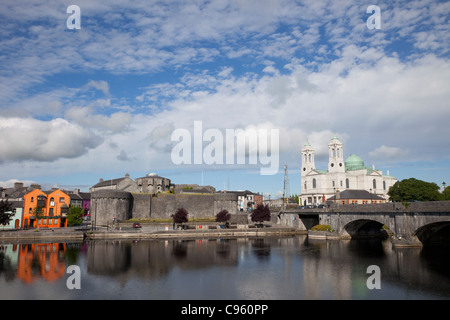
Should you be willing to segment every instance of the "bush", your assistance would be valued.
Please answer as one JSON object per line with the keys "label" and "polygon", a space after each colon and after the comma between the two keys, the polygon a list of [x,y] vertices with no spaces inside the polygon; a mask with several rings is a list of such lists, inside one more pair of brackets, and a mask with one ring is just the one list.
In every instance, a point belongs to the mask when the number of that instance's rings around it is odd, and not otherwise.
{"label": "bush", "polygon": [[227,210],[221,210],[216,216],[216,222],[224,222],[228,221],[231,217]]}
{"label": "bush", "polygon": [[315,225],[315,226],[311,228],[311,230],[316,231],[324,231],[333,232],[333,230],[330,225],[324,225],[318,224],[320,225]]}
{"label": "bush", "polygon": [[186,209],[182,208],[178,208],[176,212],[176,213],[171,216],[173,218],[173,222],[175,223],[179,223],[181,224],[188,221],[187,217],[188,215],[188,213]]}
{"label": "bush", "polygon": [[270,210],[268,205],[265,206],[261,204],[258,204],[256,208],[251,215],[251,220],[254,222],[258,222],[260,223],[264,221],[270,221],[271,217]]}

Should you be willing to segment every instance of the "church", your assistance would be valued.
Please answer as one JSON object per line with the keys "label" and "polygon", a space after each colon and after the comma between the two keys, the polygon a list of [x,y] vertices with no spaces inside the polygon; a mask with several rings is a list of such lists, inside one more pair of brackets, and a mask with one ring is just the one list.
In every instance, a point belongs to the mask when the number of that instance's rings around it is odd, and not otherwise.
{"label": "church", "polygon": [[381,170],[376,170],[374,166],[370,167],[365,166],[363,161],[359,156],[352,154],[344,161],[343,145],[335,134],[329,144],[329,153],[328,170],[315,169],[314,150],[307,140],[302,150],[301,184],[302,188],[302,192],[299,198],[300,205],[318,205],[345,190],[364,190],[374,195],[389,200],[387,193],[390,187],[396,183],[397,179],[389,175],[389,171],[384,175]]}

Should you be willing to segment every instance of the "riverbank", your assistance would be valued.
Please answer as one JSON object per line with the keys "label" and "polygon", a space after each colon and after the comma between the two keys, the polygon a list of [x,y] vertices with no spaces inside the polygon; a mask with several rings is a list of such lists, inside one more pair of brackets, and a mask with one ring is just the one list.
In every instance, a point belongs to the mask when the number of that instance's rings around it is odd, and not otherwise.
{"label": "riverbank", "polygon": [[73,227],[53,229],[38,229],[22,230],[0,231],[0,241],[19,241],[36,241],[40,242],[45,241],[76,241],[106,239],[137,239],[171,239],[175,238],[184,239],[199,238],[252,237],[275,236],[287,236],[301,234],[306,234],[306,232],[301,230],[285,227],[272,227],[272,226],[260,228],[235,228],[213,229],[203,228],[183,230],[172,230],[172,226],[166,229],[164,225],[164,229],[158,228],[150,228],[148,227],[136,229],[127,227],[120,227],[114,230],[104,228],[96,230],[85,228],[77,228]]}
{"label": "riverbank", "polygon": [[[260,228],[243,225],[230,228],[214,228],[210,229],[207,225],[197,225],[197,228],[182,230],[174,230],[172,225],[162,224],[151,224],[145,225],[141,228],[133,228],[128,225],[124,225],[115,229],[103,227],[93,231],[90,227],[47,228],[23,230],[4,230],[0,231],[0,242],[76,242],[86,240],[113,240],[128,239],[132,240],[153,239],[177,239],[222,238],[258,237],[279,236],[306,235],[313,240],[338,240],[349,239],[349,237],[342,237],[332,232],[316,231],[307,231],[294,228],[276,225],[270,225]],[[404,240],[391,240],[393,247],[420,247],[422,243],[411,242]]]}

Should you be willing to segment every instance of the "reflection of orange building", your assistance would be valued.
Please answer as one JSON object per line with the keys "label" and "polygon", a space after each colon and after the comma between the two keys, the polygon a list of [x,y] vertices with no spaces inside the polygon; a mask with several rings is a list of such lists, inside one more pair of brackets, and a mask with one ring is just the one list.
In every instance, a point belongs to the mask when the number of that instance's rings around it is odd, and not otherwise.
{"label": "reflection of orange building", "polygon": [[[49,244],[20,244],[19,255],[17,270],[17,277],[26,283],[31,283],[39,276],[48,281],[54,281],[62,277],[65,273],[65,264],[64,255],[58,254],[62,251],[65,252],[66,244],[53,243]],[[37,265],[32,262],[37,260]]]}
{"label": "reflection of orange building", "polygon": [[[66,217],[69,209],[70,197],[62,191],[58,189],[46,192],[44,192],[38,189],[36,189],[24,195],[23,210],[23,220],[22,227],[50,227],[54,228],[59,227],[67,227],[67,221]],[[36,216],[36,212],[38,212],[37,218]]]}

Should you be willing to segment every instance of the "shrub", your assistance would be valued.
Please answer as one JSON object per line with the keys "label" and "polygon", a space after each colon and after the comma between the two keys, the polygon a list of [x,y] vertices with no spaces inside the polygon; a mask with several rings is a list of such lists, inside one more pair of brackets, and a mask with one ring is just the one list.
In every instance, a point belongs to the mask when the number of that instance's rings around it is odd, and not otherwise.
{"label": "shrub", "polygon": [[315,225],[315,226],[311,228],[311,230],[316,231],[324,231],[333,232],[333,230],[330,225],[324,225],[318,224],[320,225]]}
{"label": "shrub", "polygon": [[268,206],[268,205],[265,206],[261,204],[258,204],[256,208],[251,215],[251,220],[254,222],[258,222],[260,223],[264,221],[270,221],[271,216],[269,207]]}
{"label": "shrub", "polygon": [[176,212],[176,213],[171,216],[173,218],[173,222],[176,223],[181,223],[181,224],[188,221],[187,217],[188,215],[188,213],[186,209],[182,208],[178,208]]}
{"label": "shrub", "polygon": [[231,216],[228,212],[227,210],[221,210],[216,216],[216,222],[225,222],[229,220]]}

